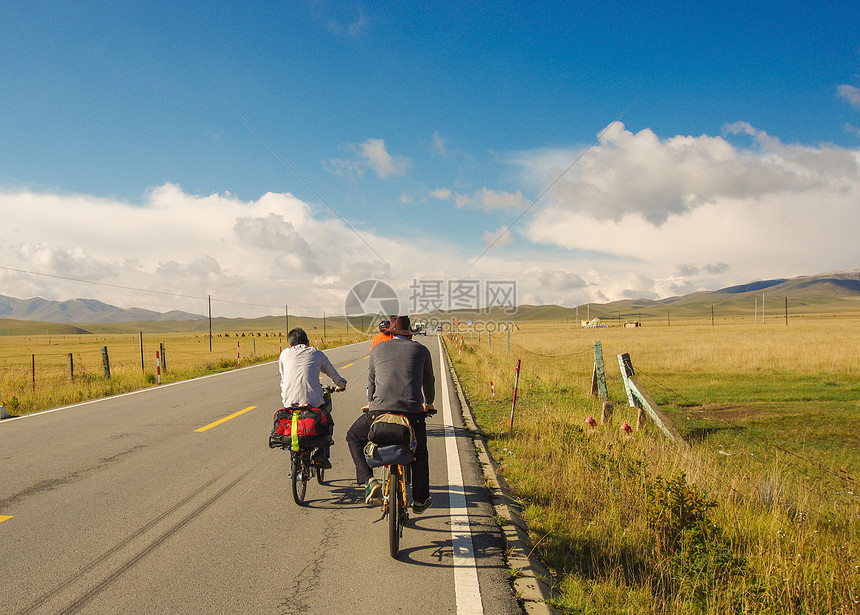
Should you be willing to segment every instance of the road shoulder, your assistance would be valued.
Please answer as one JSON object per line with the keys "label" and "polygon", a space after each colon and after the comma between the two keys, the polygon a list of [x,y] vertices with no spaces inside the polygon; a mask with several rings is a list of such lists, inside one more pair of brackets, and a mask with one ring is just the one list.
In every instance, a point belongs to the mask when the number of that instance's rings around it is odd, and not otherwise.
{"label": "road shoulder", "polygon": [[456,393],[465,426],[472,435],[480,466],[490,493],[491,502],[498,518],[502,520],[501,530],[506,544],[505,555],[508,568],[517,575],[513,581],[513,588],[515,595],[528,615],[558,615],[559,611],[546,602],[556,596],[548,582],[553,578],[538,557],[534,555],[527,528],[522,516],[522,505],[512,497],[508,484],[497,471],[497,463],[490,453],[481,430],[477,425],[470,405],[454,368],[447,350],[443,344],[447,365]]}

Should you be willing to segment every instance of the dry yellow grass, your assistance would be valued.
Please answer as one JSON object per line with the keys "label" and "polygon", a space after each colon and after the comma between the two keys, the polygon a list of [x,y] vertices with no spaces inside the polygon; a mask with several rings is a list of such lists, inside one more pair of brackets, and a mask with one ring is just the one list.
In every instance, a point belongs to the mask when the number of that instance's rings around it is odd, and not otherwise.
{"label": "dry yellow grass", "polygon": [[[527,519],[539,551],[554,570],[562,595],[557,606],[568,613],[860,613],[860,484],[860,441],[850,428],[860,407],[860,318],[791,319],[788,324],[742,325],[677,324],[629,329],[581,329],[555,323],[522,324],[512,335],[510,355],[505,334],[495,334],[492,347],[465,332],[464,348],[449,340],[451,353],[489,442],[516,494],[525,502]],[[628,351],[643,382],[693,444],[689,451],[679,452],[653,428],[626,437],[617,427],[623,420],[635,425],[636,411],[626,407],[616,355]],[[657,548],[663,535],[648,496],[659,480],[685,480],[674,484],[678,492],[694,502],[697,494],[716,505],[697,509],[705,524],[684,529],[684,540],[672,554]],[[602,341],[610,397],[615,403],[615,422],[593,430],[584,425],[586,415],[600,416],[600,403],[590,393],[594,340]],[[520,392],[514,430],[508,430],[515,360],[521,359]],[[489,381],[495,383],[496,397],[491,396]]]}
{"label": "dry yellow grass", "polygon": [[[162,382],[166,383],[267,360],[274,360],[286,343],[286,338],[275,333],[240,332],[227,335],[222,333],[213,337],[211,352],[209,336],[200,333],[144,334],[142,357],[140,335],[0,336],[0,402],[11,414],[19,414],[152,386],[157,382],[156,353],[164,345],[161,374]],[[341,335],[330,335],[325,339],[320,332],[310,331],[311,343],[323,348],[355,340]],[[110,379],[104,373],[102,347],[107,347],[110,370]],[[70,353],[73,370],[70,374]]]}

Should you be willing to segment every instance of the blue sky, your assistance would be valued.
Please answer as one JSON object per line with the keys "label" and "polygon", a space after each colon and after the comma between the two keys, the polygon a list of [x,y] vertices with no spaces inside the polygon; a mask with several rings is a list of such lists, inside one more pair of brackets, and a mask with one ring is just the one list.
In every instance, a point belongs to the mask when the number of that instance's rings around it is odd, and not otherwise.
{"label": "blue sky", "polygon": [[860,10],[855,3],[672,3],[500,3],[342,3],[298,1],[237,3],[7,2],[0,8],[0,205],[6,227],[0,247],[0,294],[51,298],[92,297],[119,305],[202,312],[199,297],[219,297],[224,315],[255,315],[287,303],[310,313],[339,310],[351,285],[363,279],[383,279],[406,300],[414,280],[515,280],[519,302],[572,305],[633,297],[662,297],[754,280],[860,267],[855,229],[860,225]]}

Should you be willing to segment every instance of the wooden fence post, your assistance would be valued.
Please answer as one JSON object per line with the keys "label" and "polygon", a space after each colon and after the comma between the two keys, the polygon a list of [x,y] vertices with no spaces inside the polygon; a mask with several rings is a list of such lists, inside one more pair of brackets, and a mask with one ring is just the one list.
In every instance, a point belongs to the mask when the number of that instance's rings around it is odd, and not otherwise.
{"label": "wooden fence post", "polygon": [[629,385],[629,377],[634,375],[632,364],[628,353],[618,354],[618,360],[626,393],[628,398],[629,406],[632,407],[636,407],[636,403]]}
{"label": "wooden fence post", "polygon": [[605,371],[602,350],[602,346],[600,341],[594,341],[593,345],[594,349],[594,362],[592,380],[591,394],[596,395],[602,400],[607,400],[608,396],[605,379]]}
{"label": "wooden fence post", "polygon": [[106,378],[110,379],[111,375],[107,346],[103,346],[101,350],[102,354],[103,369],[104,375]]}
{"label": "wooden fence post", "polygon": [[610,401],[607,400],[602,403],[601,424],[609,423],[612,418],[612,405]]}
{"label": "wooden fence post", "polygon": [[162,370],[165,374],[167,370],[166,367],[166,356],[164,343],[163,340],[160,344],[160,354]]}
{"label": "wooden fence post", "polygon": [[518,359],[516,369],[515,381],[513,394],[512,407],[510,419],[510,428],[513,428],[516,403],[517,399],[518,385],[520,370],[521,360]]}
{"label": "wooden fence post", "polygon": [[74,381],[74,371],[73,354],[69,352],[68,356],[69,376],[70,381]]}
{"label": "wooden fence post", "polygon": [[141,368],[145,373],[144,355],[143,340],[142,335],[142,331],[139,331],[139,340],[140,354],[141,364]]}
{"label": "wooden fence post", "polygon": [[659,429],[673,442],[683,448],[688,448],[687,444],[679,432],[675,429],[667,415],[661,411],[656,403],[637,379],[633,370],[629,355],[625,353],[618,356],[621,367],[622,375],[628,388],[628,394],[634,401],[633,405],[639,407],[639,414],[637,418],[637,430],[643,426],[645,419],[644,412],[646,411]]}

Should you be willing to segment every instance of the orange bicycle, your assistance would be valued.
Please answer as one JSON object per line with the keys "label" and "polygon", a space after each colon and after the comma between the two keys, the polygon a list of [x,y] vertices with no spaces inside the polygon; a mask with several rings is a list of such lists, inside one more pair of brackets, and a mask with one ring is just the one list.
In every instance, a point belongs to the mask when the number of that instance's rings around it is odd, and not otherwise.
{"label": "orange bicycle", "polygon": [[[403,530],[408,524],[410,507],[408,489],[411,485],[411,465],[414,455],[412,446],[398,444],[378,445],[370,441],[365,448],[366,459],[371,467],[382,467],[382,518],[388,517],[389,554],[393,558],[398,559]],[[432,408],[425,411],[428,416],[435,414],[436,410]]]}

